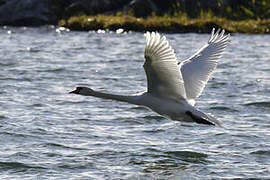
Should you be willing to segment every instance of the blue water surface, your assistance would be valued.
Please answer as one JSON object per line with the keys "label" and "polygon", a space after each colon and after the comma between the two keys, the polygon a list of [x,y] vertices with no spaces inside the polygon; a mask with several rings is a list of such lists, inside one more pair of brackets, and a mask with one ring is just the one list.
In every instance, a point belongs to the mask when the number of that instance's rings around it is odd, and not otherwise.
{"label": "blue water surface", "polygon": [[[190,124],[168,120],[146,109],[130,104],[69,94],[76,86],[81,85],[106,92],[122,94],[133,94],[146,90],[146,77],[143,69],[145,40],[143,33],[128,32],[120,33],[106,31],[90,32],[79,32],[48,26],[36,28],[10,27],[0,27],[0,179],[14,179],[147,179],[226,179],[247,178],[270,179],[270,35],[254,35],[232,34],[230,43],[216,70],[196,105],[200,110],[213,114],[222,122],[223,128],[190,123]],[[188,58],[207,42],[209,34],[186,33],[188,34],[165,34],[180,60]]]}

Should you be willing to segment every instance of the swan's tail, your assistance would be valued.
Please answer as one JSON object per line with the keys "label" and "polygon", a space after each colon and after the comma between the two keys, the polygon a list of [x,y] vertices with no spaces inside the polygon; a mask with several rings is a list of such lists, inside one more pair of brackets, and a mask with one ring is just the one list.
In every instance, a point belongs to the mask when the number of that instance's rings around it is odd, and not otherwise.
{"label": "swan's tail", "polygon": [[218,120],[214,117],[210,115],[204,113],[194,108],[192,111],[187,111],[186,114],[192,118],[196,123],[203,124],[218,126],[222,127],[221,126],[221,124],[219,120]]}

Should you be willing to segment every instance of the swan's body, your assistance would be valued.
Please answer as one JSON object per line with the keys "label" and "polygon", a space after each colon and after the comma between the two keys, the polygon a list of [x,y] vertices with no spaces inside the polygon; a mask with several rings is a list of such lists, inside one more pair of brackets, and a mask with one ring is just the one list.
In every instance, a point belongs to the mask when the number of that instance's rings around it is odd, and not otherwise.
{"label": "swan's body", "polygon": [[140,95],[132,96],[125,96],[98,92],[86,87],[77,87],[77,89],[71,92],[87,96],[93,96],[106,99],[111,99],[130,103],[149,108],[154,111],[163,116],[173,120],[189,122],[193,122],[211,125],[220,125],[219,121],[212,117],[194,108],[195,100],[202,92],[208,80],[210,75],[216,67],[220,58],[222,55],[229,39],[229,35],[224,35],[224,29],[220,34],[218,30],[216,34],[213,28],[211,36],[207,44],[196,53],[188,59],[179,63],[178,62],[173,50],[164,36],[161,38],[158,33],[146,33],[146,37],[145,60],[144,67],[147,78],[148,91]]}

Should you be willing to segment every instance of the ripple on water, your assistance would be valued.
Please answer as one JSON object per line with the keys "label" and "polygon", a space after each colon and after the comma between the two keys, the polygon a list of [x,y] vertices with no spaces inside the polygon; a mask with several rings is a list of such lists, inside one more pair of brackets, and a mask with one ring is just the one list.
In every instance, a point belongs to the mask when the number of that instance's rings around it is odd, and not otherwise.
{"label": "ripple on water", "polygon": [[73,150],[88,150],[84,148],[73,147],[57,143],[43,143],[38,145],[40,147],[42,147],[54,149],[58,149]]}
{"label": "ripple on water", "polygon": [[147,148],[148,153],[146,153],[134,154],[133,157],[138,160],[136,163],[148,163],[147,159],[150,157],[152,158],[148,160],[152,162],[153,160],[157,163],[173,163],[171,164],[179,163],[183,165],[185,165],[188,163],[193,163],[197,164],[198,163],[207,162],[206,158],[209,156],[207,154],[191,151],[164,151],[158,150],[151,148]]}
{"label": "ripple on water", "polygon": [[169,155],[170,155],[171,158],[178,158],[186,162],[199,163],[206,162],[206,158],[209,156],[207,154],[191,151],[169,151],[165,153]]}
{"label": "ripple on water", "polygon": [[65,68],[56,68],[52,69],[48,69],[42,70],[38,70],[38,72],[46,72],[53,73],[64,72],[65,70]]}
{"label": "ripple on water", "polygon": [[165,120],[165,118],[161,116],[155,115],[148,115],[141,117],[146,120],[151,120],[153,123],[154,119],[156,121],[160,121]]}
{"label": "ripple on water", "polygon": [[222,111],[233,112],[239,112],[239,110],[224,106],[212,106],[214,107],[210,107],[210,109]]}
{"label": "ripple on water", "polygon": [[270,158],[270,150],[256,150],[258,151],[254,151],[249,154],[252,154],[256,155],[269,156]]}
{"label": "ripple on water", "polygon": [[6,67],[4,66],[13,66],[17,64],[14,62],[6,61],[4,62],[0,62],[0,67],[2,66]]}
{"label": "ripple on water", "polygon": [[[56,33],[54,28],[29,28],[25,30],[12,27],[8,27],[2,32],[0,27],[0,39],[4,40],[0,45],[1,62],[0,85],[0,173],[7,177],[1,179],[22,179],[22,175],[35,178],[40,175],[40,179],[52,178],[59,179],[203,179],[232,179],[236,177],[243,179],[251,177],[265,177],[269,179],[268,165],[270,161],[269,140],[269,112],[270,108],[269,93],[269,68],[267,64],[269,59],[267,35],[234,35],[213,77],[209,82],[198,102],[200,109],[208,110],[215,115],[226,119],[226,128],[218,128],[192,123],[180,123],[168,120],[144,108],[117,102],[67,94],[77,86],[90,86],[95,89],[119,92],[123,94],[132,94],[144,90],[147,85],[146,77],[142,67],[145,39],[142,33],[131,33],[127,35],[102,34],[80,32]],[[203,45],[209,38],[209,34],[190,34],[167,34],[168,39],[180,57],[188,57]],[[13,32],[11,37],[6,34],[7,29]],[[264,48],[256,48],[261,44],[265,44]],[[254,58],[262,59],[254,64]],[[253,63],[254,69],[248,66]]]}
{"label": "ripple on water", "polygon": [[[130,163],[139,167],[142,168],[145,173],[146,173],[143,179],[146,179],[148,173],[150,176],[152,173],[151,179],[154,177],[158,177],[161,179],[169,179],[167,178],[171,176],[176,178],[177,179],[180,177],[186,177],[188,173],[186,173],[189,169],[190,168],[190,164],[201,164],[206,162],[207,155],[206,154],[190,151],[163,151],[152,148],[148,148],[145,150],[149,153],[145,153],[135,154],[130,158],[129,163]],[[175,174],[179,175],[175,176]],[[190,177],[188,178],[186,179],[190,179]]]}
{"label": "ripple on water", "polygon": [[45,168],[38,166],[34,166],[23,163],[17,162],[0,162],[0,172],[12,171],[17,172],[22,172],[26,171],[30,169],[45,169]]}
{"label": "ripple on water", "polygon": [[244,104],[246,106],[254,106],[260,108],[270,108],[270,102],[268,101],[262,101],[260,102],[252,102]]}
{"label": "ripple on water", "polygon": [[207,154],[197,152],[191,151],[170,151],[166,152],[166,153],[175,157],[182,157],[193,158],[197,159],[197,158],[201,159],[199,158],[206,158],[207,156]]}

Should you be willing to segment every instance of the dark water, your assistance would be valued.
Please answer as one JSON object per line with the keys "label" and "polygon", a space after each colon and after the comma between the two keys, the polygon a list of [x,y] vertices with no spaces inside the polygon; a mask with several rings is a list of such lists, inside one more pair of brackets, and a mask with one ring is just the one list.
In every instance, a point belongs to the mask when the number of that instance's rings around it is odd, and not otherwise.
{"label": "dark water", "polygon": [[[197,101],[197,107],[206,112],[212,113],[222,121],[224,128],[176,122],[161,117],[148,110],[129,104],[67,94],[78,85],[85,85],[95,89],[123,94],[131,94],[144,91],[146,86],[145,76],[142,66],[145,41],[142,33],[107,33],[60,31],[52,27],[32,28],[20,28],[0,27],[0,34],[0,175],[0,179],[176,179],[220,179],[249,178],[270,179],[270,35],[250,35],[234,34],[231,38],[231,43],[203,94]],[[166,34],[180,59],[187,58],[208,40],[209,34]]]}

